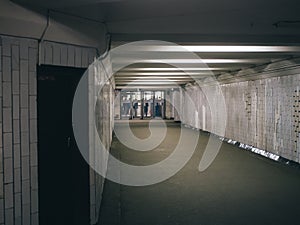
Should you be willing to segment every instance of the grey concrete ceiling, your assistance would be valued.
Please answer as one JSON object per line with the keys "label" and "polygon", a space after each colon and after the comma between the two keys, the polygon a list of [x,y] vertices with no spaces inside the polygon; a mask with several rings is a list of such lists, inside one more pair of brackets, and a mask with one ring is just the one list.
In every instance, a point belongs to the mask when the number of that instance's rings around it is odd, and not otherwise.
{"label": "grey concrete ceiling", "polygon": [[[300,38],[300,0],[253,0],[249,1],[241,0],[188,0],[182,1],[174,0],[57,0],[13,0],[14,2],[39,11],[50,9],[52,14],[60,14],[66,17],[75,17],[105,24],[109,33],[111,34],[113,47],[129,41],[144,40],[158,40],[169,41],[187,45],[198,45],[221,46],[225,45],[236,46],[243,45],[260,46],[298,46]],[[270,63],[276,61],[300,56],[297,47],[293,50],[287,51],[256,52],[234,51],[213,52],[205,51],[196,52],[200,57],[209,61],[208,65],[214,74],[219,75],[226,73]],[[154,72],[162,73],[164,71],[152,71],[148,68],[170,67],[166,64],[148,63],[138,63],[116,74],[117,85],[121,86],[125,85],[139,77],[151,84],[151,76],[160,79]],[[189,82],[189,77],[184,75],[172,75],[172,70],[167,71],[163,70],[171,75],[178,84],[183,84]],[[160,52],[160,57],[169,58],[170,51]],[[131,52],[119,57],[121,60],[131,58]],[[179,59],[189,59],[182,52]],[[224,59],[223,63],[214,63],[213,60]],[[140,70],[144,67],[149,69],[142,74]],[[228,60],[237,60],[241,62],[228,62]],[[192,68],[193,64],[188,66]]]}
{"label": "grey concrete ceiling", "polygon": [[[253,0],[249,1],[241,0],[187,0],[183,1],[175,0],[77,0],[15,0],[13,1],[31,7],[38,7],[44,9],[51,9],[61,13],[87,18],[106,23],[110,33],[115,34],[190,34],[219,35],[223,34],[230,35],[291,35],[300,34],[300,26],[284,23],[284,21],[296,22],[300,20],[299,15],[300,5],[298,0],[275,0],[269,1]],[[286,27],[284,29],[274,26],[275,23]]]}

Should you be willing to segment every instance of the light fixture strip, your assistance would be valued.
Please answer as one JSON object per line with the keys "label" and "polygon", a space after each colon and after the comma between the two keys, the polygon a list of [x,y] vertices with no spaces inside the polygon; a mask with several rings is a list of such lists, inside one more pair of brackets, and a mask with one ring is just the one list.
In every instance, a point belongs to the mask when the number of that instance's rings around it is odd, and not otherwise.
{"label": "light fixture strip", "polygon": [[193,79],[192,77],[186,76],[120,76],[122,77],[117,76],[116,75],[115,80],[119,80],[136,79]]}
{"label": "light fixture strip", "polygon": [[282,52],[286,53],[291,52],[300,52],[300,46],[284,46],[256,45],[172,45],[168,46],[164,45],[159,46],[157,45],[151,45],[147,46],[137,46],[129,51],[127,52],[184,52],[188,51],[200,53],[269,53]]}
{"label": "light fixture strip", "polygon": [[236,64],[241,63],[248,64],[257,63],[261,63],[266,61],[266,59],[199,59],[186,59],[188,58],[182,59],[145,59],[145,60],[130,58],[114,58],[116,59],[112,59],[113,63],[127,63],[125,64],[132,63],[138,63],[136,62],[143,63],[157,63],[176,64],[180,64],[178,65],[187,64],[199,64],[199,67],[206,67],[202,64],[229,64]]}
{"label": "light fixture strip", "polygon": [[212,71],[216,70],[217,71],[228,70],[228,68],[196,68],[198,67],[193,68],[189,67],[185,68],[175,68],[177,67],[171,68],[172,67],[168,68],[163,67],[161,68],[153,68],[149,67],[147,68],[143,67],[145,68],[125,68],[121,70],[124,71]]}
{"label": "light fixture strip", "polygon": [[208,75],[213,73],[207,72],[187,72],[189,73],[181,72],[137,72],[133,73],[125,72],[118,72],[120,73],[116,73],[115,76],[128,76],[137,75],[154,76],[172,76],[177,75],[181,76],[198,75]]}

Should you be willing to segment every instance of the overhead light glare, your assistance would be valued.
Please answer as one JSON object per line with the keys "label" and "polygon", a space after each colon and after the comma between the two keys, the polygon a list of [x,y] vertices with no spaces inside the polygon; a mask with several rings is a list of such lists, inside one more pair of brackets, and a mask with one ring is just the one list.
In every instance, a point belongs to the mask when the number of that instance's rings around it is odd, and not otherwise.
{"label": "overhead light glare", "polygon": [[176,64],[187,64],[191,63],[191,64],[195,63],[200,65],[204,63],[210,64],[210,63],[214,64],[225,63],[223,64],[232,63],[253,63],[264,62],[264,60],[262,59],[199,59],[150,59],[137,59],[131,58],[133,59],[127,58],[115,58],[112,63],[124,63],[128,64],[139,63],[157,63]]}
{"label": "overhead light glare", "polygon": [[183,52],[190,51],[194,52],[213,53],[235,53],[244,52],[249,53],[254,52],[252,53],[259,52],[264,53],[277,52],[300,52],[300,46],[272,46],[264,45],[266,46],[258,45],[253,46],[249,45],[175,45],[165,46],[149,45],[147,46],[135,46],[135,48],[130,50],[130,52]]}
{"label": "overhead light glare", "polygon": [[226,68],[196,68],[198,67],[193,68],[189,67],[185,68],[175,68],[177,67],[171,68],[156,68],[147,67],[143,68],[125,68],[121,70],[126,71],[211,71],[226,70]]}
{"label": "overhead light glare", "polygon": [[115,74],[117,75],[115,76],[122,76],[139,75],[160,76],[165,76],[184,75],[203,75],[203,74],[207,75],[210,73],[206,72],[201,72],[203,73],[197,72],[198,73],[190,72],[186,73],[182,72],[142,72],[132,73],[124,72],[120,72]]}

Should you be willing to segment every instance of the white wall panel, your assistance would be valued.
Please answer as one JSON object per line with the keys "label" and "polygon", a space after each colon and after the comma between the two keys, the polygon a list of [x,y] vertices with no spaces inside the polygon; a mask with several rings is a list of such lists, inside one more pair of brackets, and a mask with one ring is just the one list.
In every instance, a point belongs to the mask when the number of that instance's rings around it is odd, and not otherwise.
{"label": "white wall panel", "polygon": [[[275,77],[252,81],[247,81],[220,85],[225,99],[227,114],[227,123],[225,137],[272,152],[293,161],[299,162],[300,148],[299,138],[300,128],[300,87],[299,83],[300,77],[293,69],[286,71],[286,76]],[[204,93],[201,89],[193,89],[190,87],[185,91],[195,98],[202,109],[198,111],[198,117],[200,129],[215,133],[211,126],[211,114],[209,111],[209,106]],[[197,127],[193,117],[186,110],[182,122],[187,124],[193,127]],[[190,103],[185,99],[183,102],[183,108],[188,108]],[[220,104],[217,99],[211,104]],[[196,94],[190,93],[190,89],[198,93]],[[288,75],[290,74],[296,74],[298,75]],[[281,70],[280,74],[284,73]]]}
{"label": "white wall panel", "polygon": [[[103,148],[99,142],[99,137],[105,149],[110,149],[112,138],[112,131],[114,115],[114,98],[115,94],[114,89],[114,81],[107,78],[107,75],[105,71],[109,71],[111,66],[109,59],[104,59],[101,63],[98,61],[88,68],[87,72],[88,76],[88,86],[89,94],[88,92],[89,110],[89,130],[88,134],[89,144],[89,152],[90,162],[97,168],[106,171],[108,163],[108,157],[99,150]],[[98,220],[101,201],[104,184],[104,178],[97,173],[91,168],[90,175],[90,186],[91,194],[90,198],[91,206],[90,210],[91,214],[91,224],[95,224]],[[100,92],[97,91],[100,84],[104,85]],[[87,53],[82,57],[87,59],[84,63],[88,62]],[[101,156],[97,154],[96,158],[95,148],[99,151]],[[97,132],[95,132],[94,127],[96,124]]]}
{"label": "white wall panel", "polygon": [[[47,65],[87,67],[90,62],[96,57],[96,49],[71,45],[65,45],[47,41],[41,43],[41,55],[39,56],[38,45],[38,41],[22,38],[15,38],[4,36],[0,36],[0,103],[1,107],[0,114],[0,133],[2,137],[0,143],[0,224],[25,224],[38,225],[38,162],[37,158],[38,152],[37,146],[38,142],[37,135],[37,88],[36,69],[39,57],[41,59],[40,63]],[[94,212],[93,220],[91,222],[95,223],[97,219],[103,186],[103,179],[100,177],[96,177],[97,183],[92,187],[96,193],[96,198],[91,208]],[[107,138],[107,143],[111,142],[111,134]]]}

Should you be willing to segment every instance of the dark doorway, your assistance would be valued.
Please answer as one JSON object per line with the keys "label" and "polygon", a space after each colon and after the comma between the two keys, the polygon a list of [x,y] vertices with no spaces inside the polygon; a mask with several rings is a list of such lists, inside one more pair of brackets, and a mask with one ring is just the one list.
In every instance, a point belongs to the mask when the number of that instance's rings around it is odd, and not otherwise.
{"label": "dark doorway", "polygon": [[78,150],[73,134],[72,123],[72,106],[73,98],[77,85],[85,70],[80,69],[52,66],[40,66],[38,69],[38,122],[39,147],[38,151],[39,171],[39,191],[40,225],[85,225],[89,224],[89,168]]}

